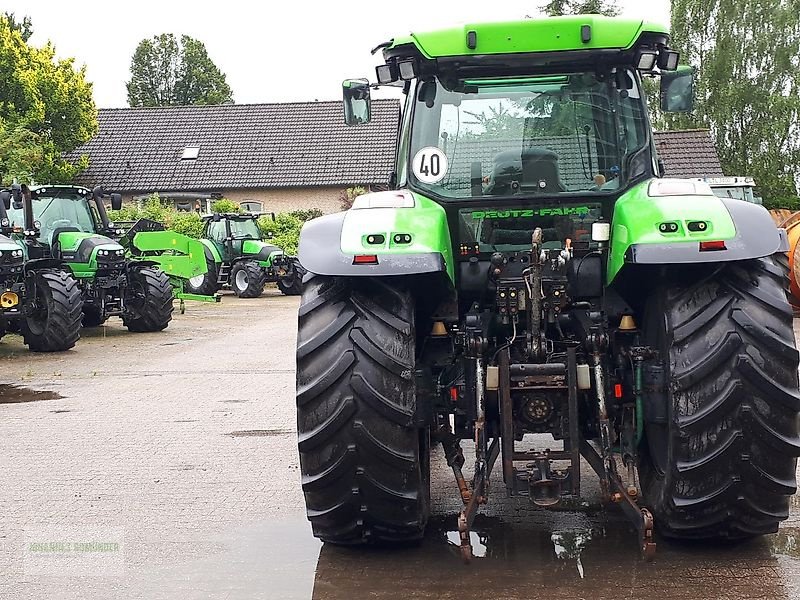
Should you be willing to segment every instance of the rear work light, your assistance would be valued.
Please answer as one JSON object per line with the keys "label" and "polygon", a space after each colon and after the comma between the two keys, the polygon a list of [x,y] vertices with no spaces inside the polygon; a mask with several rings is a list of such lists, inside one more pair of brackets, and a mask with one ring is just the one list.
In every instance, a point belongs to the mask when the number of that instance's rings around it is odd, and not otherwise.
{"label": "rear work light", "polygon": [[355,255],[353,259],[353,265],[373,265],[378,264],[378,259],[377,255]]}
{"label": "rear work light", "polygon": [[724,241],[706,241],[699,243],[699,249],[702,253],[702,251],[719,251],[727,249]]}

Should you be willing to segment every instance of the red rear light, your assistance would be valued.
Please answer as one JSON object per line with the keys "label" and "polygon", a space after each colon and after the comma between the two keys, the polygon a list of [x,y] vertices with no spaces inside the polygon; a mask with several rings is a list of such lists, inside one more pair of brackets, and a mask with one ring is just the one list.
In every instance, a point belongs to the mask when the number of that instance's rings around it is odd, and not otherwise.
{"label": "red rear light", "polygon": [[616,399],[621,399],[623,396],[623,388],[622,384],[618,383],[614,385],[614,395]]}
{"label": "red rear light", "polygon": [[724,241],[707,241],[699,243],[699,251],[718,251],[727,249]]}
{"label": "red rear light", "polygon": [[355,255],[353,259],[353,265],[360,264],[378,264],[378,260],[377,255]]}

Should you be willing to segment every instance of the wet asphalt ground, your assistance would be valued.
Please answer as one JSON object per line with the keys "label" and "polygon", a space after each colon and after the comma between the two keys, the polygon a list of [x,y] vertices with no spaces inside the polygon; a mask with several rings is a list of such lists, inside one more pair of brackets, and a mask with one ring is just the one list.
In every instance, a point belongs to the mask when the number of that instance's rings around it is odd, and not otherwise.
{"label": "wet asphalt ground", "polygon": [[86,331],[77,348],[64,354],[29,354],[18,337],[9,334],[0,345],[0,509],[0,599],[193,598],[340,599],[437,598],[548,599],[697,598],[800,598],[800,502],[792,501],[792,514],[778,534],[743,544],[714,546],[660,542],[654,563],[640,561],[634,533],[615,509],[600,508],[594,478],[583,468],[588,503],[578,511],[544,512],[530,508],[526,500],[505,499],[499,480],[472,533],[477,559],[465,566],[458,557],[455,516],[460,504],[441,452],[435,452],[432,479],[433,517],[423,544],[397,550],[357,550],[323,545],[313,538],[304,515],[295,442],[294,379],[295,298],[285,297],[272,288],[259,300],[241,300],[227,294],[220,305],[189,303],[185,315],[177,314],[165,333],[131,334],[114,318],[106,326]]}

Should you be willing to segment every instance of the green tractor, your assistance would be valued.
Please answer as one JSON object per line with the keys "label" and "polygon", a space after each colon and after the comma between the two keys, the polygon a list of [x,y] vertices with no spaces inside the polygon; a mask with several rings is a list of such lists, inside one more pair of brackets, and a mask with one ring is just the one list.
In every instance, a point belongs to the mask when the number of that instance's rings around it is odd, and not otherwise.
{"label": "green tractor", "polygon": [[82,300],[79,285],[63,262],[47,258],[31,258],[27,245],[14,238],[15,231],[8,213],[13,199],[21,204],[22,188],[15,184],[12,189],[0,191],[0,338],[8,331],[21,333],[25,344],[33,351],[45,352],[62,351],[72,348],[80,337]]}
{"label": "green tractor", "polygon": [[[384,61],[376,70],[378,84],[401,85],[405,99],[391,191],[361,195],[350,210],[306,222],[299,240],[299,259],[308,272],[299,310],[297,345],[297,404],[300,465],[308,517],[316,537],[337,544],[400,543],[421,538],[430,512],[430,445],[441,443],[463,505],[458,521],[463,557],[471,557],[470,528],[478,508],[488,501],[490,476],[499,459],[506,495],[528,497],[536,507],[571,506],[581,498],[581,456],[598,476],[603,501],[619,506],[638,530],[640,547],[648,557],[655,551],[654,532],[681,539],[740,539],[775,532],[788,513],[798,453],[798,358],[786,294],[786,237],[762,206],[716,197],[706,183],[662,178],[645,100],[643,77],[660,76],[663,111],[689,111],[693,101],[693,69],[681,66],[662,25],[593,15],[471,25],[394,39],[382,45]],[[352,125],[370,121],[370,83],[364,79],[344,82],[345,121]],[[475,467],[467,473],[460,441],[469,439]]]}
{"label": "green tractor", "polygon": [[[174,293],[171,277],[191,277],[205,270],[201,246],[195,241],[193,257],[185,237],[171,232],[149,230],[163,227],[146,221],[138,223],[129,231],[118,228],[109,220],[104,202],[106,196],[99,186],[91,191],[83,187],[55,186],[23,187],[23,202],[15,203],[10,218],[24,223],[23,237],[29,259],[53,260],[65,265],[79,284],[82,295],[82,322],[85,327],[100,326],[111,316],[119,316],[131,332],[153,332],[165,329],[172,318]],[[121,196],[111,193],[111,204],[114,209],[121,208]]]}
{"label": "green tractor", "polygon": [[229,286],[239,298],[253,298],[261,296],[265,283],[275,282],[282,293],[288,295],[299,295],[302,290],[302,281],[305,271],[295,257],[288,256],[279,248],[263,240],[257,221],[261,215],[256,213],[216,213],[203,217],[205,224],[201,241],[205,245],[206,272],[188,280],[187,289],[198,294],[214,294],[224,286]]}

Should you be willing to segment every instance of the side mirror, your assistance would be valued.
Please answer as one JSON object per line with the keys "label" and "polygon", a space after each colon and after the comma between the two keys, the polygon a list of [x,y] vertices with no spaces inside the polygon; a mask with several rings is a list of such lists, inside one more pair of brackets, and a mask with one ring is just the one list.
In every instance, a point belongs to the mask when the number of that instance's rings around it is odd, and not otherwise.
{"label": "side mirror", "polygon": [[276,217],[274,212],[270,212],[272,213],[269,213],[271,217],[271,219],[274,223],[276,221]]}
{"label": "side mirror", "polygon": [[13,207],[16,209],[21,209],[23,206],[23,200],[22,189],[19,184],[13,184],[11,194],[13,198]]}
{"label": "side mirror", "polygon": [[662,71],[661,76],[660,98],[661,110],[665,112],[678,113],[685,113],[693,111],[694,101],[694,68],[690,66],[680,66],[674,71]]}
{"label": "side mirror", "polygon": [[370,86],[367,79],[351,79],[343,81],[343,96],[345,123],[348,125],[355,125],[367,123],[371,120]]}
{"label": "side mirror", "polygon": [[11,193],[7,191],[2,191],[0,194],[0,200],[3,204],[6,210],[9,210],[11,207]]}
{"label": "side mirror", "polygon": [[117,193],[111,193],[111,204],[112,210],[116,211],[121,210],[122,206],[122,198],[121,194]]}

